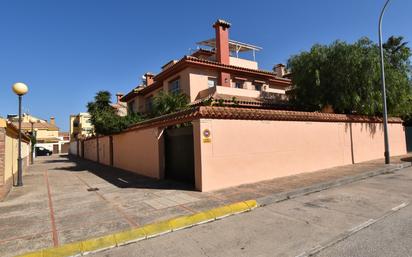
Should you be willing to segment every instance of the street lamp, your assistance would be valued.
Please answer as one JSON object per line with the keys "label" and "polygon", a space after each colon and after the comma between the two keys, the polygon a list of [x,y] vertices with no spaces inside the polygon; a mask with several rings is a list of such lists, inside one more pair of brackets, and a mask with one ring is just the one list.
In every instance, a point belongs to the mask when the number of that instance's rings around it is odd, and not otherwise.
{"label": "street lamp", "polygon": [[380,55],[381,63],[380,61],[381,71],[382,92],[383,104],[383,116],[384,138],[384,144],[385,149],[384,153],[385,159],[385,164],[389,164],[390,162],[389,144],[388,135],[387,111],[386,94],[385,78],[384,63],[384,58],[382,40],[382,19],[385,11],[390,1],[391,0],[387,0],[381,12],[379,19],[379,30],[378,28],[379,38]]}
{"label": "street lamp", "polygon": [[23,83],[19,82],[14,84],[12,88],[14,92],[14,93],[18,95],[19,103],[19,132],[18,151],[18,171],[17,186],[23,186],[22,175],[22,167],[21,148],[21,124],[22,120],[21,115],[21,110],[22,96],[28,92],[28,87]]}

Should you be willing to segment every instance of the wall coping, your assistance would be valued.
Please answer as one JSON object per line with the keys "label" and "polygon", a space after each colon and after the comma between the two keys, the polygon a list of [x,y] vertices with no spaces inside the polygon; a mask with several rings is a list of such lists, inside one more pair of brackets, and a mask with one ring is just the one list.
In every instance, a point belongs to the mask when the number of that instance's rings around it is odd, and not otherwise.
{"label": "wall coping", "polygon": [[[112,134],[113,135],[120,134],[126,132],[148,128],[161,127],[165,127],[193,121],[197,119],[216,119],[239,120],[291,121],[314,122],[326,122],[349,123],[382,123],[382,118],[377,116],[357,115],[340,114],[313,112],[294,111],[267,109],[231,107],[208,106],[196,106],[177,112],[157,117],[137,123],[128,127],[128,128],[121,132]],[[403,119],[396,117],[388,117],[388,123],[402,123]],[[95,136],[84,139],[88,140],[96,138]],[[99,137],[104,137],[104,135],[99,135]]]}
{"label": "wall coping", "polygon": [[[207,119],[223,119],[246,120],[262,120],[285,121],[339,122],[348,123],[381,123],[383,118],[375,116],[357,115],[337,114],[314,112],[291,111],[285,110],[263,109],[249,108],[229,107],[207,106],[197,106],[185,110],[170,114],[161,116],[132,125],[125,131],[151,127],[157,127],[174,125],[202,118]],[[388,123],[401,123],[404,121],[397,117],[388,117]]]}

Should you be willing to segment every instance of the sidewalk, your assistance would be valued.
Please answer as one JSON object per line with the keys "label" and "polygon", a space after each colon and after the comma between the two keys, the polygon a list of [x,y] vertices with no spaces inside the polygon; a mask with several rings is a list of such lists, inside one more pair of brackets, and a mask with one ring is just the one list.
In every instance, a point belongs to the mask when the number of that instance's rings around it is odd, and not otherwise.
{"label": "sidewalk", "polygon": [[[71,159],[66,156],[54,156],[39,159],[36,164],[30,167],[24,179],[24,187],[14,188],[4,202],[0,202],[0,256],[11,256],[43,248],[57,246],[141,226],[179,216],[186,215],[228,204],[251,199],[275,199],[273,195],[315,185],[321,183],[389,169],[381,160],[330,169],[256,183],[208,193],[194,192],[184,184],[168,181],[158,181],[79,159]],[[392,158],[393,167],[412,159],[407,156]]]}

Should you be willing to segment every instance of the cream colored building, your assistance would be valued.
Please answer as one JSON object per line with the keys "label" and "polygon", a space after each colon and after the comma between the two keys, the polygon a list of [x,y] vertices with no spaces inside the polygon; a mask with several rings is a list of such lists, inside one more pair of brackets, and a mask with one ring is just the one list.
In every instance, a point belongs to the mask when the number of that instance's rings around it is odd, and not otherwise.
{"label": "cream colored building", "polygon": [[[18,166],[17,164],[18,152],[18,128],[12,123],[4,119],[0,118],[0,201],[5,197],[10,190],[14,182],[16,182]],[[26,169],[29,164],[30,146],[30,139],[26,134],[22,134],[22,148],[23,170],[24,174]]]}
{"label": "cream colored building", "polygon": [[91,122],[91,116],[88,112],[83,112],[76,115],[70,115],[70,127],[69,125],[70,140],[73,141],[77,139],[77,138],[86,137],[93,135],[94,131],[94,128]]}
{"label": "cream colored building", "polygon": [[[54,117],[50,117],[49,121],[27,114],[22,114],[22,132],[29,134],[34,133],[36,140],[36,147],[43,147],[55,153],[60,153],[61,146],[64,142],[62,140],[59,136],[59,128],[56,126]],[[14,126],[18,127],[18,116],[8,115],[8,119],[12,122]]]}

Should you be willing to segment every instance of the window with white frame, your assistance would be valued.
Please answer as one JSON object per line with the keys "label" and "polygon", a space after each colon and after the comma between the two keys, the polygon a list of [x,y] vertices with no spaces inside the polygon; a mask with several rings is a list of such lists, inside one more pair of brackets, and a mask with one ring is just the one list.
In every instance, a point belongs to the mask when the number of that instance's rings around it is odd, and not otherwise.
{"label": "window with white frame", "polygon": [[169,82],[169,92],[172,93],[178,93],[180,90],[180,83],[179,79],[174,79],[176,80],[171,80],[173,81]]}
{"label": "window with white frame", "polygon": [[234,84],[235,89],[236,88],[243,89],[244,87],[244,82],[242,81],[235,81]]}
{"label": "window with white frame", "polygon": [[217,85],[217,79],[212,77],[208,77],[208,86],[209,88],[214,87]]}
{"label": "window with white frame", "polygon": [[256,83],[253,83],[254,86],[256,91],[261,91],[262,89],[262,85],[264,84],[260,83],[254,82]]}

